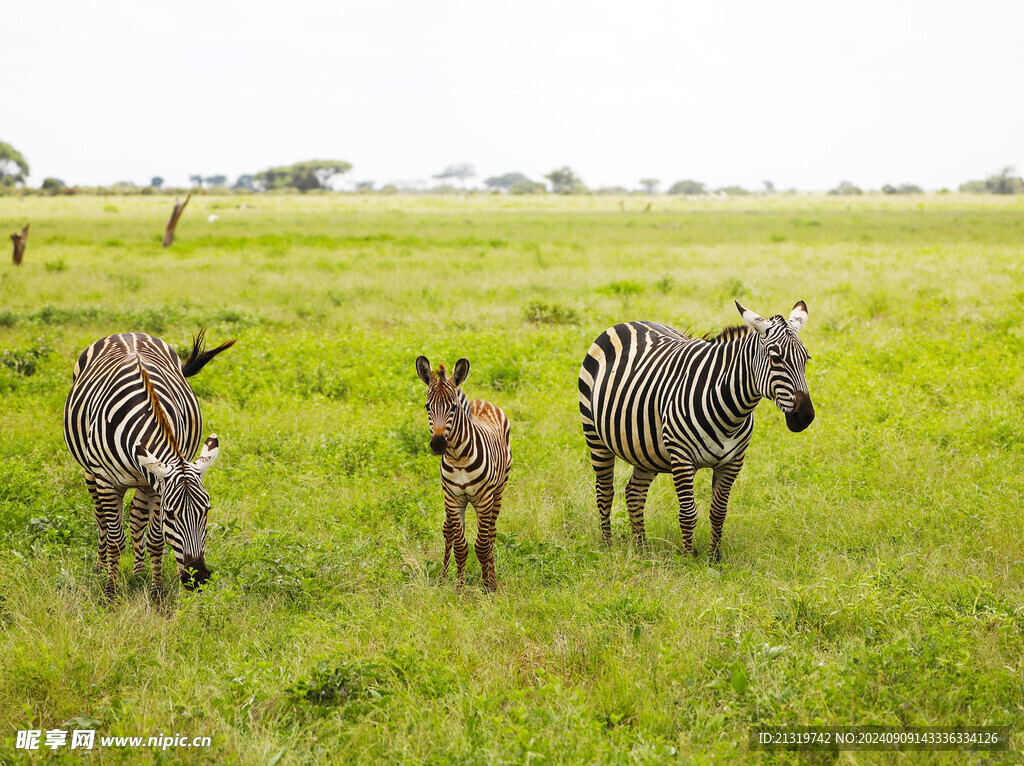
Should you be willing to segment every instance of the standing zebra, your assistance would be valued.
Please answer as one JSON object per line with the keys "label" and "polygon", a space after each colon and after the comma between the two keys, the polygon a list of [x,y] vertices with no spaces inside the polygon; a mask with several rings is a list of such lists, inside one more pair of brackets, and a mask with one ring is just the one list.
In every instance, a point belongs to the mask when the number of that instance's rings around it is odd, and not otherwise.
{"label": "standing zebra", "polygon": [[493,591],[497,588],[493,549],[496,535],[496,524],[512,462],[509,444],[510,426],[508,419],[500,408],[483,400],[468,401],[460,387],[468,375],[470,362],[464,356],[456,363],[450,379],[441,364],[435,374],[426,356],[420,355],[415,362],[419,379],[428,386],[426,407],[432,436],[430,445],[434,455],[442,455],[441,478],[445,507],[444,537],[445,549],[441,578],[446,578],[453,544],[457,569],[457,585],[460,590],[464,587],[464,572],[468,551],[465,535],[465,513],[467,504],[472,503],[477,514],[478,528],[475,549],[486,588]]}
{"label": "standing zebra", "polygon": [[666,326],[651,322],[629,322],[609,328],[594,341],[582,364],[578,384],[582,425],[596,475],[596,494],[602,534],[606,542],[610,537],[610,512],[613,496],[613,474],[616,455],[635,467],[626,489],[626,501],[633,534],[640,547],[646,545],[643,511],[649,486],[657,473],[672,473],[679,502],[679,519],[685,553],[691,552],[696,516],[693,488],[694,473],[701,468],[713,468],[710,557],[720,560],[720,544],[730,490],[740,470],[753,430],[753,411],[762,397],[771,399],[786,415],[787,427],[796,433],[808,427],[815,416],[804,373],[809,354],[797,335],[809,316],[802,300],[793,309],[787,322],[781,315],[766,319],[735,303],[746,324],[727,328],[711,340],[692,338]]}
{"label": "standing zebra", "polygon": [[109,574],[104,589],[108,600],[114,596],[120,556],[126,544],[122,520],[124,494],[129,488],[135,490],[130,512],[135,575],[144,571],[144,542],[152,561],[154,595],[163,598],[162,559],[166,537],[174,553],[182,583],[189,588],[207,581],[210,574],[204,559],[209,496],[200,479],[218,456],[219,444],[215,434],[206,439],[199,457],[189,463],[201,443],[202,419],[198,401],[185,379],[199,372],[213,357],[233,345],[234,339],[210,351],[204,350],[205,331],[201,330],[188,357],[183,362],[165,341],[147,334],[133,333],[108,336],[87,347],[77,361],[64,413],[64,439],[73,457],[86,471],[86,485],[93,500],[99,531],[99,561]]}

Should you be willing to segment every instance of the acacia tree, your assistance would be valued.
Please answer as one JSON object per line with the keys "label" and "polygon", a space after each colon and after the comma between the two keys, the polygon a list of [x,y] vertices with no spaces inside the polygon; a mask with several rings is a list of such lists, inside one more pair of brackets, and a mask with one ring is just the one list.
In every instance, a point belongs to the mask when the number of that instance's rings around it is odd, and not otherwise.
{"label": "acacia tree", "polygon": [[525,174],[518,172],[509,172],[499,176],[493,176],[488,178],[484,181],[484,185],[488,188],[493,189],[503,189],[508,190],[514,185],[521,182],[529,182],[530,180]]}
{"label": "acacia tree", "polygon": [[579,179],[568,165],[552,171],[543,177],[551,182],[553,192],[561,194],[565,194],[580,193],[586,191],[586,187],[580,178]]}
{"label": "acacia tree", "polygon": [[657,190],[660,185],[660,179],[646,178],[638,181],[643,188],[644,193],[649,195],[656,194]]}
{"label": "acacia tree", "polygon": [[16,183],[24,183],[26,177],[30,174],[28,164],[21,153],[8,143],[0,141],[0,185],[12,185]]}
{"label": "acacia tree", "polygon": [[457,178],[465,189],[466,180],[477,176],[474,166],[469,163],[457,163],[448,165],[443,172],[432,176],[434,179],[444,180],[452,178]]}
{"label": "acacia tree", "polygon": [[343,161],[312,160],[273,168],[255,174],[254,181],[266,190],[289,188],[293,188],[305,193],[306,191],[329,188],[329,182],[334,176],[344,174],[353,167],[350,163]]}
{"label": "acacia tree", "polygon": [[697,181],[687,179],[679,181],[673,184],[669,190],[669,194],[698,195],[705,194],[707,190],[705,184]]}

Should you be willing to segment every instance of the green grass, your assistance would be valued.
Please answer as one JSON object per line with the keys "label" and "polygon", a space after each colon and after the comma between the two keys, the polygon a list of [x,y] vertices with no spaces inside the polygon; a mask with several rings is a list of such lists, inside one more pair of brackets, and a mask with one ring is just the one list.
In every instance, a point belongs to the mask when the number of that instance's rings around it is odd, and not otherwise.
{"label": "green grass", "polygon": [[[97,762],[634,763],[781,762],[793,756],[747,751],[747,731],[758,724],[1024,725],[1024,528],[1021,523],[1024,463],[1024,203],[1000,198],[770,198],[708,203],[653,197],[653,211],[620,210],[616,197],[334,197],[194,197],[171,250],[159,247],[171,202],[152,198],[0,198],[0,233],[32,223],[23,266],[0,265],[0,758],[16,760],[15,731],[92,717],[100,734],[211,736],[210,750],[154,752],[109,747],[94,753]],[[611,548],[600,543],[591,471],[578,421],[575,374],[590,342],[611,323],[651,318],[700,335],[737,322],[733,298],[767,316],[807,301],[808,379],[818,418],[806,433],[790,434],[776,409],[763,403],[746,465],[733,491],[721,565],[682,557],[671,481],[656,480],[648,504],[649,553],[632,550],[621,494],[628,472],[619,469]],[[123,594],[107,607],[95,563],[95,523],[81,472],[63,445],[60,420],[74,362],[82,348],[105,334],[132,330],[156,333],[181,349],[202,325],[213,344],[237,336],[238,343],[193,379],[209,432],[220,435],[223,457],[205,479],[213,500],[207,558],[216,579],[199,595],[177,591],[173,608],[155,609],[123,557]],[[472,365],[465,391],[503,406],[511,420],[515,463],[498,528],[498,594],[485,594],[472,555],[464,594],[437,580],[442,547],[440,485],[413,361],[420,352],[449,365],[465,354]],[[707,548],[710,475],[698,473],[698,548]],[[848,763],[889,763],[889,753],[854,753]],[[958,753],[917,754],[929,762],[962,762]],[[38,760],[80,762],[66,749]]]}

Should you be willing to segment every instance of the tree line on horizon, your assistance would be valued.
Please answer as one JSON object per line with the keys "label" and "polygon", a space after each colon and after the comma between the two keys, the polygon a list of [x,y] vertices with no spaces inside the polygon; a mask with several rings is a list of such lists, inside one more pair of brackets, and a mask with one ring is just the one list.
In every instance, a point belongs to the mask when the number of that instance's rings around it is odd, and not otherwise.
{"label": "tree line on horizon", "polygon": [[[268,192],[311,192],[334,191],[332,181],[353,169],[352,163],[339,160],[310,160],[241,175],[231,185],[227,176],[196,174],[189,177],[190,187],[166,187],[162,176],[152,176],[148,187],[125,181],[105,187],[68,186],[60,178],[46,177],[36,190],[28,186],[29,166],[23,155],[8,143],[0,141],[0,194],[37,193],[47,195],[86,193],[128,194],[179,193],[190,191],[253,193]],[[532,179],[520,172],[509,172],[483,179],[483,189],[494,193],[523,194],[638,194],[655,195],[661,193],[661,179],[641,178],[637,189],[618,186],[589,188],[570,166],[562,166],[543,176],[546,183]],[[378,193],[419,192],[440,194],[478,191],[466,185],[469,180],[477,177],[475,167],[469,163],[454,163],[431,177],[440,184],[430,187],[418,183],[401,185],[390,183],[377,188],[375,181],[354,181],[351,190],[358,193]],[[981,180],[972,180],[960,185],[957,191],[980,194],[1024,194],[1024,182],[1011,165]],[[671,195],[700,196],[734,196],[777,193],[775,185],[769,180],[762,181],[763,188],[754,191],[738,186],[711,188],[699,181],[687,179],[674,182],[665,193]],[[925,191],[917,184],[903,183],[898,185],[885,184],[879,191],[885,194],[921,194]],[[830,195],[861,195],[866,192],[851,181],[844,180],[826,193]]]}

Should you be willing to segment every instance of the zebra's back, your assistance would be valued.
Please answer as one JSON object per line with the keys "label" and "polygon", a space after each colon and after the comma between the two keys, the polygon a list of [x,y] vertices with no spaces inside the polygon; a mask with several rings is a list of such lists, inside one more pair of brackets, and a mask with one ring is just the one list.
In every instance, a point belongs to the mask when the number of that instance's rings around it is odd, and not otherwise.
{"label": "zebra's back", "polygon": [[170,458],[174,450],[156,416],[143,373],[148,377],[174,440],[184,456],[194,455],[200,444],[202,423],[198,401],[181,372],[181,362],[172,348],[161,339],[140,332],[107,336],[89,346],[80,356],[75,367],[72,387],[65,405],[64,430],[65,441],[75,460],[91,473],[100,474],[122,486],[143,486],[149,482],[137,462],[136,449],[140,444],[162,458]]}
{"label": "zebra's back", "polygon": [[606,330],[592,344],[582,364],[579,379],[579,404],[585,437],[591,447],[603,447],[635,466],[654,472],[671,472],[672,462],[667,437],[678,447],[686,449],[697,465],[716,465],[739,445],[723,444],[706,404],[710,400],[709,387],[720,374],[723,360],[706,340],[689,337],[672,328],[653,322],[638,321],[619,324]]}

